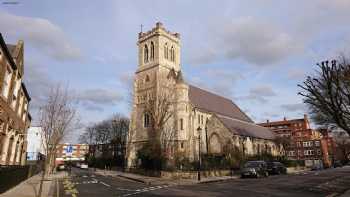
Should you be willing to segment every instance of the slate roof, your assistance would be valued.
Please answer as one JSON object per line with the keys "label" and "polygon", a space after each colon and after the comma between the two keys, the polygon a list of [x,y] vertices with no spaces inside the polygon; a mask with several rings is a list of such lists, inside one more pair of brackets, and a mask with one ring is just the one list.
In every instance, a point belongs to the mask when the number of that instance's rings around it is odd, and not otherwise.
{"label": "slate roof", "polygon": [[15,51],[16,47],[16,45],[8,44],[6,44],[7,47],[12,57],[16,57]]}
{"label": "slate roof", "polygon": [[253,122],[244,112],[240,110],[240,108],[229,99],[223,97],[212,93],[194,86],[190,85],[189,86],[189,98],[192,104],[196,107],[200,109],[202,109],[206,111],[213,112],[216,114],[227,116],[239,120],[248,122],[253,123]]}
{"label": "slate roof", "polygon": [[7,46],[5,42],[1,33],[0,34],[0,45],[3,50],[3,51],[5,54],[10,63],[11,66],[14,70],[18,68],[17,67],[12,57],[12,55]]}
{"label": "slate roof", "polygon": [[243,121],[228,117],[220,115],[217,115],[217,118],[223,123],[225,127],[231,131],[233,133],[237,135],[243,136],[247,136],[257,138],[271,140],[275,138],[275,133],[267,128],[257,125],[254,123]]}

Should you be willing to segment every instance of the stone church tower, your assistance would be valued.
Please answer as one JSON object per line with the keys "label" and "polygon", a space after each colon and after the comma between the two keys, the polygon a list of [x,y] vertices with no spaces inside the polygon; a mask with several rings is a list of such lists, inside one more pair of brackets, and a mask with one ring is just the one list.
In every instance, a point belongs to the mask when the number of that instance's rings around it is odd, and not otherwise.
{"label": "stone church tower", "polygon": [[154,28],[147,32],[140,32],[138,38],[138,67],[135,73],[134,79],[133,100],[131,119],[128,137],[127,150],[127,168],[135,167],[137,163],[137,151],[141,148],[143,144],[149,140],[150,117],[146,109],[149,105],[148,101],[152,100],[156,101],[160,100],[165,91],[171,102],[170,110],[172,115],[166,122],[166,129],[163,128],[161,133],[165,133],[170,131],[171,135],[169,139],[171,143],[170,149],[165,148],[169,158],[173,158],[175,152],[191,161],[198,160],[199,151],[204,153],[222,155],[225,146],[229,144],[238,148],[245,154],[252,155],[267,152],[274,154],[278,154],[278,150],[273,141],[274,137],[274,133],[267,129],[257,125],[235,104],[229,99],[202,89],[191,85],[185,82],[182,75],[180,62],[181,54],[180,35],[177,33],[172,33],[166,30],[159,21]]}
{"label": "stone church tower", "polygon": [[[146,100],[150,98],[150,97],[157,98],[157,94],[159,95],[164,88],[164,86],[170,87],[174,90],[181,93],[181,89],[189,89],[184,83],[182,88],[181,83],[174,83],[181,72],[180,59],[180,34],[167,31],[159,21],[151,31],[139,33],[137,45],[138,45],[138,67],[134,79],[133,109],[132,111],[127,154],[128,166],[135,164],[131,164],[135,161],[137,150],[141,148],[142,144],[148,140],[147,131],[147,127],[150,121],[144,109]],[[171,109],[176,111],[169,122],[171,127],[175,129],[175,120],[174,118],[178,116],[178,110]],[[177,93],[174,97],[178,97]]]}

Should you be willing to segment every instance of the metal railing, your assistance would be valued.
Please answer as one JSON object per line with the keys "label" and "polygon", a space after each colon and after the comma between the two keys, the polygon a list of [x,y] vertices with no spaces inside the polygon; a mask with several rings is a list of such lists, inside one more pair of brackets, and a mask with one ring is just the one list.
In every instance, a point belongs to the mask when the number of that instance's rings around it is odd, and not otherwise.
{"label": "metal railing", "polygon": [[23,166],[19,165],[0,165],[0,194],[17,185],[28,178],[40,172],[40,168],[36,165],[27,165]]}

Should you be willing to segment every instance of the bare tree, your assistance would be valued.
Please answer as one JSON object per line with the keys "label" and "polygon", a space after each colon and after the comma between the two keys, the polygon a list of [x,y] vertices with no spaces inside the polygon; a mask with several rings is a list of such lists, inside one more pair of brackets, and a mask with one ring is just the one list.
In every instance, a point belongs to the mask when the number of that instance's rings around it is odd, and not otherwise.
{"label": "bare tree", "polygon": [[350,136],[343,132],[334,132],[333,134],[336,147],[336,155],[337,159],[343,162],[347,162],[350,158]]}
{"label": "bare tree", "polygon": [[300,85],[297,85],[303,90],[298,94],[304,96],[304,101],[308,106],[310,110],[312,118],[317,124],[328,127],[337,127],[341,128],[350,134],[350,64],[343,55],[340,61],[332,60],[331,62],[325,61],[317,65],[319,69],[314,77],[310,76]]}
{"label": "bare tree", "polygon": [[[94,124],[86,128],[86,129],[80,136],[80,141],[84,143],[89,143],[91,152],[89,154],[89,158],[98,159],[103,159],[109,161],[108,166],[116,165],[121,166],[125,163],[124,158],[126,150],[126,141],[128,133],[129,127],[129,119],[121,114],[115,114],[109,118]],[[95,154],[99,150],[101,154]]]}
{"label": "bare tree", "polygon": [[163,155],[167,158],[172,154],[170,153],[175,153],[176,143],[176,139],[175,141],[176,135],[174,125],[170,124],[166,124],[163,128],[160,134],[159,143],[160,141],[160,147]]}
{"label": "bare tree", "polygon": [[79,142],[82,143],[88,144],[91,145],[96,143],[96,131],[94,127],[92,126],[88,126],[88,128],[87,126],[85,130],[79,137]]}
{"label": "bare tree", "polygon": [[55,162],[55,157],[58,145],[67,134],[72,131],[72,130],[76,124],[77,119],[77,115],[76,106],[74,100],[69,96],[67,88],[62,88],[59,84],[53,88],[51,90],[44,105],[40,109],[40,125],[42,129],[42,141],[45,153],[46,153],[46,159],[44,163],[42,176],[38,193],[41,197],[42,190],[42,186],[44,178],[52,172],[54,168]]}
{"label": "bare tree", "polygon": [[173,90],[167,87],[162,87],[154,97],[150,96],[146,101],[144,107],[144,113],[149,115],[150,119],[149,134],[150,137],[153,137],[159,140],[162,132],[169,119],[173,116],[174,112],[174,95]]}
{"label": "bare tree", "polygon": [[148,123],[147,128],[148,140],[142,149],[139,150],[138,154],[145,158],[152,163],[150,167],[155,168],[162,168],[161,163],[167,159],[174,147],[175,143],[174,139],[176,134],[175,131],[175,125],[174,108],[176,107],[174,85],[171,80],[161,80],[157,81],[158,87],[156,91],[152,92],[148,92],[143,100],[144,115],[145,115]]}
{"label": "bare tree", "polygon": [[148,135],[150,140],[156,142],[155,145],[159,145],[162,152],[167,153],[163,151],[168,151],[170,146],[174,142],[172,142],[175,136],[174,119],[171,119],[172,117],[174,118],[175,96],[174,90],[171,85],[162,84],[158,91],[158,93],[154,96],[149,96],[145,103],[144,108],[144,113],[149,115],[150,121],[150,125],[148,128]]}

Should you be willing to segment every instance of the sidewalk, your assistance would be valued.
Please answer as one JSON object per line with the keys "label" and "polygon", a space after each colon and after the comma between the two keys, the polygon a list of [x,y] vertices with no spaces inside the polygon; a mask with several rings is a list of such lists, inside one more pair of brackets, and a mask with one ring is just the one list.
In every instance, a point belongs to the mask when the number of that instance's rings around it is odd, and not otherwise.
{"label": "sidewalk", "polygon": [[[4,193],[0,195],[0,197],[37,197],[40,184],[41,174],[40,172],[39,174],[35,175],[28,179],[22,182]],[[51,188],[54,186],[55,182],[54,180],[58,178],[62,178],[68,175],[67,174],[66,172],[59,172],[57,173],[52,175],[46,179],[44,180],[43,185],[42,196],[48,197],[53,195],[53,192]]]}
{"label": "sidewalk", "polygon": [[231,176],[211,177],[204,177],[199,181],[195,179],[172,179],[168,178],[152,177],[145,176],[137,174],[130,173],[118,171],[113,171],[96,169],[95,173],[99,175],[115,177],[119,177],[135,181],[144,183],[148,185],[185,185],[200,184],[230,180],[239,178],[239,176]]}
{"label": "sidewalk", "polygon": [[348,190],[344,193],[339,196],[340,197],[350,197],[350,189]]}

